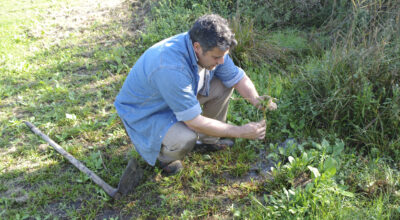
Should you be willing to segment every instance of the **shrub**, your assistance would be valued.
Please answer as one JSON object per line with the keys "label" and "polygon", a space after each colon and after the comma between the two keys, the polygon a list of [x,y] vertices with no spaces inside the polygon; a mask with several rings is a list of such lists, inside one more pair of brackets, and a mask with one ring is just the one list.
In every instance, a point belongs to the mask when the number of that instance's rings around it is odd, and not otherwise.
{"label": "shrub", "polygon": [[311,27],[319,27],[328,19],[331,14],[332,8],[335,7],[335,1],[313,0],[262,0],[255,0],[251,1],[241,0],[243,1],[237,0],[244,15],[255,18],[255,23],[258,28],[272,28],[290,26],[294,26],[306,28]]}
{"label": "shrub", "polygon": [[354,145],[372,147],[399,157],[400,153],[398,149],[400,142],[399,114],[400,110],[399,70],[400,63],[399,46],[399,29],[400,7],[392,1],[383,2],[371,0],[353,6],[351,14],[347,15],[340,23],[348,24],[346,30],[344,25],[337,30],[333,38],[337,40],[330,51],[326,52],[322,58],[310,58],[300,67],[296,76],[288,87],[291,91],[287,98],[292,101],[292,105],[287,110],[293,112],[291,121],[305,120],[309,128],[315,130],[314,135],[320,135],[321,133],[334,132]]}
{"label": "shrub", "polygon": [[201,1],[185,0],[163,0],[161,1],[151,1],[150,20],[146,21],[147,26],[146,29],[146,33],[142,34],[141,44],[145,46],[145,49],[158,41],[189,30],[196,19],[204,14],[211,13],[216,13],[228,19],[231,12],[230,7],[231,9],[230,1],[217,1],[205,0]]}

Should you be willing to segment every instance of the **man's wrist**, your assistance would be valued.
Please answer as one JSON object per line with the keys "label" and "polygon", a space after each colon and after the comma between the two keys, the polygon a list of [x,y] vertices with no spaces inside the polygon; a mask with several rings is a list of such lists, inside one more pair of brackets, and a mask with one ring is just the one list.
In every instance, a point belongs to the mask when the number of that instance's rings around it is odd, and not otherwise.
{"label": "man's wrist", "polygon": [[249,101],[253,106],[258,107],[261,103],[260,99],[259,98],[261,97],[258,96],[250,99],[249,100]]}
{"label": "man's wrist", "polygon": [[234,138],[241,138],[241,130],[240,126],[232,125],[231,125],[232,127],[226,131],[228,131],[228,136]]}

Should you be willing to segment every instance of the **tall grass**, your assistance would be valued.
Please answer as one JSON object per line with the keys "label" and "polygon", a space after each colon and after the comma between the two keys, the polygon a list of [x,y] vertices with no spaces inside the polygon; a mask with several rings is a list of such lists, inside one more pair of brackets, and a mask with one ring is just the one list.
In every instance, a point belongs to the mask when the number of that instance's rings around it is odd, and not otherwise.
{"label": "tall grass", "polygon": [[[292,100],[293,104],[292,108],[296,110],[296,117],[301,117],[308,121],[308,126],[323,133],[335,133],[342,138],[347,140],[350,144],[361,147],[367,147],[394,155],[397,160],[400,155],[398,148],[400,144],[400,130],[399,126],[400,98],[399,75],[400,59],[399,46],[400,8],[399,1],[383,1],[371,0],[369,1],[353,1],[344,12],[346,16],[337,16],[326,25],[323,30],[330,27],[337,27],[332,31],[332,43],[331,49],[325,52],[321,59],[313,57],[308,59],[300,69],[289,88],[291,93],[288,98]],[[319,135],[322,133],[317,131],[314,135]],[[293,117],[292,120],[300,120]]]}

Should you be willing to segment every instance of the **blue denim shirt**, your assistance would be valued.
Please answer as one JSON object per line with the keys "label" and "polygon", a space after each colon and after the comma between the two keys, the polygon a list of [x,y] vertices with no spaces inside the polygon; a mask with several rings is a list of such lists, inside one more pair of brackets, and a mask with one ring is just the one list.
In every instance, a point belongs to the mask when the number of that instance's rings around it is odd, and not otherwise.
{"label": "blue denim shirt", "polygon": [[[166,133],[171,126],[178,121],[185,121],[190,120],[201,114],[202,110],[197,99],[197,90],[199,78],[198,73],[198,68],[194,49],[188,33],[187,32],[166,39],[156,44],[147,50],[137,61],[131,70],[114,102],[117,111],[137,151],[150,165],[154,165],[160,152],[162,141]],[[240,81],[244,75],[244,71],[236,66],[228,55],[226,55],[224,64],[218,65],[215,69],[205,76],[205,83],[203,87],[199,92],[201,95],[208,96],[210,83],[211,79],[215,76],[219,78],[225,86],[231,87]]]}

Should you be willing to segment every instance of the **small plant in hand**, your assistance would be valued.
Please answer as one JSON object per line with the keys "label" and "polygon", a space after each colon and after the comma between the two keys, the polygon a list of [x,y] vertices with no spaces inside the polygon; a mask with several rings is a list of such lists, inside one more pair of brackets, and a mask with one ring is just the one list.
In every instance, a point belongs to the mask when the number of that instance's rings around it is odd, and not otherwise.
{"label": "small plant in hand", "polygon": [[271,111],[273,111],[277,109],[278,107],[276,103],[278,100],[277,98],[274,98],[268,95],[264,95],[259,97],[259,103],[257,106],[257,108],[263,112],[264,119],[266,119],[266,115],[268,110]]}

